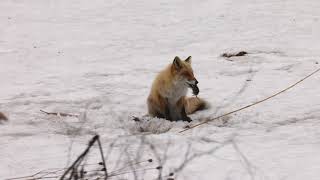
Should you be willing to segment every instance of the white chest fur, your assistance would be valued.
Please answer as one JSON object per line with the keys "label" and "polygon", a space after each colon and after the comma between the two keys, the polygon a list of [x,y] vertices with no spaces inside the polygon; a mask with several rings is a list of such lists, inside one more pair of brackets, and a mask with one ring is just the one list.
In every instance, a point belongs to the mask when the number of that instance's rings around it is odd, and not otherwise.
{"label": "white chest fur", "polygon": [[171,105],[175,105],[179,99],[183,96],[186,96],[188,88],[187,87],[184,82],[176,82],[178,83],[174,83],[173,86],[168,94],[167,98],[168,98],[170,106]]}

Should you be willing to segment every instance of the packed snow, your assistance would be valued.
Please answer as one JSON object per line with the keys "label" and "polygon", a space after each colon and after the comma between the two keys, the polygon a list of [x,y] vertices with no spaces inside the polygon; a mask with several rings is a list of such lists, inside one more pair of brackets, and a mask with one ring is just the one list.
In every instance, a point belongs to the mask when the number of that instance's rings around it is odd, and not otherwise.
{"label": "packed snow", "polygon": [[[139,161],[153,158],[153,163],[130,168],[146,168],[161,165],[162,170],[145,170],[116,176],[111,179],[165,179],[170,172],[174,173],[173,178],[187,180],[248,180],[299,180],[303,179],[316,180],[320,178],[320,84],[320,74],[316,74],[292,89],[264,103],[182,133],[177,133],[187,126],[187,122],[173,122],[145,116],[147,112],[146,101],[154,76],[177,56],[184,58],[193,56],[192,66],[200,88],[199,96],[210,103],[210,109],[198,112],[190,116],[194,120],[188,125],[194,125],[209,117],[213,118],[271,95],[287,87],[320,67],[320,0],[270,0],[266,1],[248,0],[237,1],[225,0],[194,0],[190,1],[174,0],[155,1],[141,0],[134,1],[100,0],[0,0],[0,111],[9,116],[9,121],[0,124],[0,179],[5,179],[30,175],[46,169],[68,167],[84,149],[90,139],[96,134],[100,134],[109,172],[122,167],[129,161]],[[47,115],[39,110],[77,114],[78,117]],[[245,56],[225,58],[220,54],[240,51],[249,52]],[[98,154],[94,151],[90,158],[97,158]],[[134,117],[139,117],[141,121],[133,121]]]}

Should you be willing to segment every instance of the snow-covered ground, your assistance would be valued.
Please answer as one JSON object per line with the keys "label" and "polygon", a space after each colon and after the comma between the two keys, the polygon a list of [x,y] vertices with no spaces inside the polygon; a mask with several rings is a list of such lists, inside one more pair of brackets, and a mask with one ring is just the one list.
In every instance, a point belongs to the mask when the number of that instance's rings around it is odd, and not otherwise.
{"label": "snow-covered ground", "polygon": [[[45,169],[66,167],[83,151],[89,139],[96,133],[100,134],[104,150],[108,156],[107,162],[110,172],[117,165],[132,160],[154,159],[153,165],[163,165],[163,175],[175,171],[174,179],[199,180],[223,179],[228,180],[262,179],[267,180],[315,180],[320,178],[320,73],[314,76],[291,90],[264,103],[225,118],[179,134],[187,122],[169,122],[158,118],[143,122],[133,122],[132,117],[146,115],[146,101],[153,77],[177,55],[183,58],[192,55],[194,72],[199,82],[200,96],[210,102],[211,108],[190,116],[195,124],[208,117],[214,117],[268,96],[288,86],[320,67],[320,0],[243,0],[239,1],[225,0],[168,0],[160,1],[140,0],[134,1],[122,0],[0,0],[0,110],[8,115],[11,120],[0,125],[0,179],[29,175]],[[80,114],[80,118],[49,116],[39,110]],[[248,51],[248,56],[227,59],[220,57],[223,52]],[[154,179],[158,176],[156,170],[138,174],[138,179]],[[118,178],[134,179],[132,173]]]}

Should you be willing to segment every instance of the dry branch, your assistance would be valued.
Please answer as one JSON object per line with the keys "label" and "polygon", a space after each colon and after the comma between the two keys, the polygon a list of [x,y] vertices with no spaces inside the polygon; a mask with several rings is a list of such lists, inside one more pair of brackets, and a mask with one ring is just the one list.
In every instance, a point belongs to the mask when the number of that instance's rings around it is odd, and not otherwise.
{"label": "dry branch", "polygon": [[43,110],[39,110],[42,112],[48,115],[52,115],[66,117],[79,117],[79,115],[75,114],[64,113],[58,112],[48,112]]}
{"label": "dry branch", "polygon": [[220,56],[228,58],[236,56],[244,56],[249,53],[245,51],[239,51],[241,52],[229,53],[224,53]]}

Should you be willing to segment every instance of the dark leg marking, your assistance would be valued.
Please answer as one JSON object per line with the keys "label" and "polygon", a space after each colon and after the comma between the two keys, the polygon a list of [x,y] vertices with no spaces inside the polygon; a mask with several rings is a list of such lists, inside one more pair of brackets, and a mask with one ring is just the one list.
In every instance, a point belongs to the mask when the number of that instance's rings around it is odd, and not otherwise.
{"label": "dark leg marking", "polygon": [[191,118],[187,116],[185,109],[185,108],[184,104],[183,107],[181,111],[182,119],[184,121],[190,122],[193,120]]}
{"label": "dark leg marking", "polygon": [[165,111],[165,119],[172,121],[172,119],[170,115],[170,110],[168,104],[168,98],[166,98]]}

